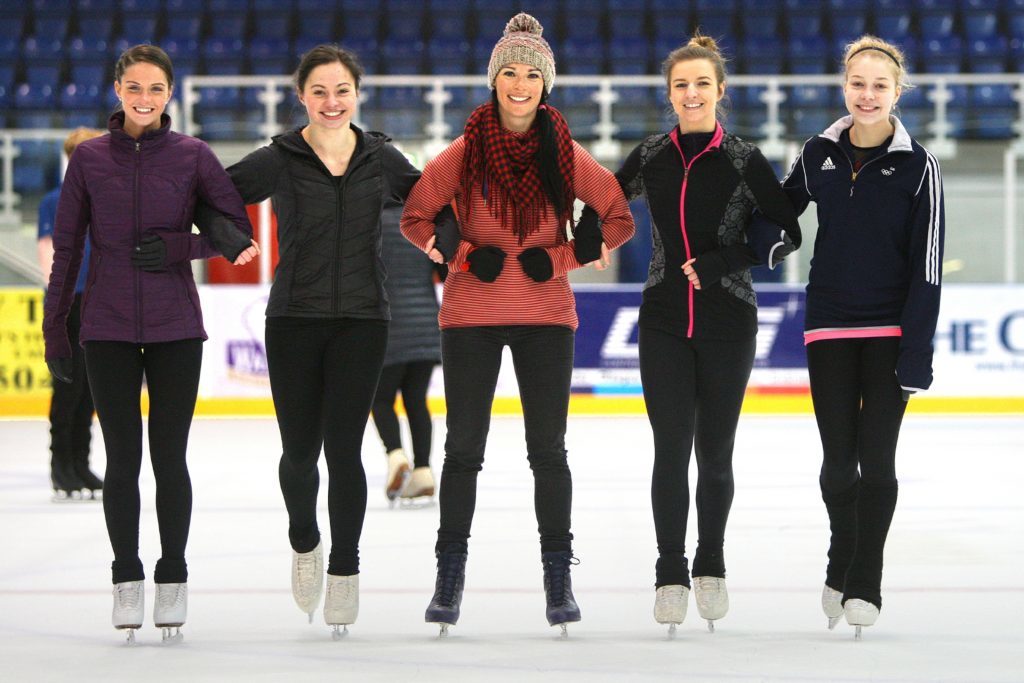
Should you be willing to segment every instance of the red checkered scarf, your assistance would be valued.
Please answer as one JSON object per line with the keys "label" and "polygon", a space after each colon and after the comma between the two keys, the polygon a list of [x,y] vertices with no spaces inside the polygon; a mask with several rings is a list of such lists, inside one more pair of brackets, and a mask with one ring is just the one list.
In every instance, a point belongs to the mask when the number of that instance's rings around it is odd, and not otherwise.
{"label": "red checkered scarf", "polygon": [[[537,231],[549,205],[540,177],[536,157],[540,142],[537,125],[525,133],[516,133],[501,127],[494,102],[488,102],[474,110],[467,121],[464,133],[465,146],[461,184],[462,197],[460,221],[468,222],[473,188],[479,184],[492,215],[504,225],[510,225],[522,245],[526,235]],[[575,197],[572,187],[574,160],[571,133],[563,116],[553,107],[540,105],[546,108],[554,127],[558,154],[559,171],[563,179],[564,194],[562,215],[557,216],[561,237],[565,239],[565,223],[571,219]]]}

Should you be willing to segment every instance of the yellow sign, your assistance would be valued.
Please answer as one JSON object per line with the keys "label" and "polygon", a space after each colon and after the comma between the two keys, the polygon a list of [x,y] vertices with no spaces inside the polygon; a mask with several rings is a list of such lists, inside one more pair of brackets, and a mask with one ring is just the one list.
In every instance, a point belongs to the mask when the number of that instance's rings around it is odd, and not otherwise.
{"label": "yellow sign", "polygon": [[34,398],[50,395],[51,379],[45,363],[42,331],[43,309],[43,292],[36,288],[0,288],[0,398],[8,399],[21,398]]}

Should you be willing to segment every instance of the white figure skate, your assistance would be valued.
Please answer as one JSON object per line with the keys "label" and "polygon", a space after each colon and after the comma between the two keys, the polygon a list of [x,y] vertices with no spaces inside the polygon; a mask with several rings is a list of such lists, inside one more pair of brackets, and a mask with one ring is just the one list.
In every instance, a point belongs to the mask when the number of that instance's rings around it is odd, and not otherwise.
{"label": "white figure skate", "polygon": [[309,623],[313,622],[313,614],[319,604],[323,589],[324,581],[323,550],[322,541],[312,551],[305,553],[298,553],[293,551],[291,581],[293,597],[297,606],[309,616]]}
{"label": "white figure skate", "polygon": [[822,608],[828,620],[828,629],[832,630],[844,613],[842,601],[843,594],[839,591],[834,590],[827,585],[825,585],[822,592],[821,599]]}
{"label": "white figure skate", "polygon": [[337,640],[348,634],[347,625],[354,624],[358,616],[359,604],[359,575],[341,576],[327,575],[327,587],[324,605],[324,619],[326,624],[333,627],[333,638]]}
{"label": "white figure skate", "polygon": [[855,627],[855,639],[860,640],[862,636],[862,627],[874,625],[879,615],[880,611],[876,606],[869,602],[859,599],[848,599],[844,606],[844,611],[847,623]]}
{"label": "white figure skate", "polygon": [[385,494],[392,508],[402,494],[410,478],[410,468],[407,456],[402,448],[397,448],[387,453],[388,468],[385,486]]}
{"label": "white figure skate", "polygon": [[728,594],[724,577],[700,576],[693,578],[693,590],[696,604],[701,617],[708,621],[708,630],[713,633],[715,629],[714,621],[722,618],[727,614],[729,607]]}
{"label": "white figure skate", "polygon": [[162,630],[162,642],[169,644],[178,643],[184,639],[180,629],[186,621],[187,614],[188,592],[187,583],[157,583],[154,604],[154,625]]}
{"label": "white figure skate", "polygon": [[144,581],[140,580],[113,584],[113,600],[112,623],[115,628],[121,630],[127,630],[127,644],[135,644],[135,630],[141,627],[144,620]]}
{"label": "white figure skate", "polygon": [[657,588],[654,610],[655,620],[660,624],[669,624],[668,635],[670,639],[675,637],[677,626],[683,622],[686,616],[690,589],[682,585],[668,585]]}

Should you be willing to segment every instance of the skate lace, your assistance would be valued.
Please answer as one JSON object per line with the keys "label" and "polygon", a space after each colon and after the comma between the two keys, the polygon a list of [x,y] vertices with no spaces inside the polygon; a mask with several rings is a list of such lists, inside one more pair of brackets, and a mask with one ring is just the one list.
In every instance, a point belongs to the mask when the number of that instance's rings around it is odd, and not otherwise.
{"label": "skate lace", "polygon": [[159,585],[157,591],[157,598],[161,608],[173,608],[178,606],[184,601],[185,595],[185,589],[184,584],[177,584],[173,589],[164,584],[162,589]]}
{"label": "skate lace", "polygon": [[459,555],[442,553],[439,557],[439,564],[437,580],[437,589],[440,605],[451,606],[455,601],[459,580],[463,574],[461,568],[463,559]]}
{"label": "skate lace", "polygon": [[134,609],[138,607],[140,600],[141,592],[136,585],[117,584],[116,588],[118,607],[122,609]]}
{"label": "skate lace", "polygon": [[683,585],[670,585],[659,588],[656,593],[656,605],[660,608],[667,608],[675,604],[682,599],[683,593]]}
{"label": "skate lace", "polygon": [[551,603],[560,605],[565,602],[570,573],[570,566],[579,564],[580,560],[569,554],[543,558],[545,589]]}
{"label": "skate lace", "polygon": [[299,591],[303,596],[308,594],[315,588],[315,584],[317,561],[314,552],[299,554],[296,563],[296,571],[298,582]]}
{"label": "skate lace", "polygon": [[355,588],[354,582],[348,581],[329,581],[327,584],[327,602],[339,601],[343,603],[348,602]]}
{"label": "skate lace", "polygon": [[718,600],[724,583],[724,579],[719,577],[702,576],[693,578],[695,585],[697,597],[702,603],[709,603]]}

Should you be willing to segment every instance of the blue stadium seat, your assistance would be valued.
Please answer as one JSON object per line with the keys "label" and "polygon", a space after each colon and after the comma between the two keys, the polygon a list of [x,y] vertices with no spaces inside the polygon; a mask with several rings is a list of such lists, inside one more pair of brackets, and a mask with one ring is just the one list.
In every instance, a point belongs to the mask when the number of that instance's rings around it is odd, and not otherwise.
{"label": "blue stadium seat", "polygon": [[[713,37],[717,41],[736,35],[735,16],[732,12],[703,12],[697,11],[695,15],[698,27],[703,34]],[[683,43],[690,35],[678,25],[670,25],[670,27]]]}
{"label": "blue stadium seat", "polygon": [[417,40],[428,37],[424,29],[427,17],[426,4],[421,0],[387,0],[388,39]]}
{"label": "blue stadium seat", "polygon": [[166,32],[164,37],[179,40],[198,40],[201,34],[202,20],[202,14],[167,14]]}
{"label": "blue stadium seat", "polygon": [[388,74],[423,74],[425,59],[425,47],[424,42],[417,40],[389,38],[381,42],[381,50],[386,60],[381,66]]}
{"label": "blue stadium seat", "polygon": [[23,33],[24,23],[22,17],[10,16],[8,17],[0,16],[0,40],[7,39],[20,39]]}
{"label": "blue stadium seat", "polygon": [[467,65],[470,52],[470,43],[464,38],[435,38],[428,43],[427,50],[430,60],[429,72],[436,74],[467,74]]}
{"label": "blue stadium seat", "polygon": [[57,87],[61,81],[61,66],[57,64],[45,64],[27,63],[25,66],[25,82],[34,86],[48,84]]}
{"label": "blue stadium seat", "polygon": [[562,41],[561,61],[559,63],[559,69],[571,74],[597,74],[604,73],[604,67],[605,49],[603,41],[598,38],[568,38]]}
{"label": "blue stadium seat", "polygon": [[157,21],[155,16],[148,15],[146,16],[125,16],[122,21],[122,35],[129,35],[147,39],[150,42],[157,43],[156,29]]}
{"label": "blue stadium seat", "polygon": [[470,33],[469,21],[471,14],[467,9],[465,0],[430,0],[429,4],[432,23],[432,37],[446,39],[465,39]]}
{"label": "blue stadium seat", "polygon": [[80,86],[89,85],[105,86],[109,85],[108,72],[108,65],[105,63],[93,62],[71,62],[70,69],[69,82]]}
{"label": "blue stadium seat", "polygon": [[994,36],[990,37],[976,37],[967,41],[967,64],[970,71],[982,73],[1002,73],[1006,71],[1007,59],[1009,52],[1009,44],[1006,38],[1002,36]]}
{"label": "blue stadium seat", "polygon": [[36,18],[43,16],[51,16],[55,15],[70,16],[74,7],[74,3],[70,0],[31,0],[31,4]]}
{"label": "blue stadium seat", "polygon": [[609,37],[613,39],[641,39],[647,35],[647,0],[608,0],[607,21]]}
{"label": "blue stadium seat", "polygon": [[[477,28],[476,34],[479,40],[489,40],[492,48],[495,42],[500,38],[505,27],[510,18],[520,11],[518,0],[473,0],[473,12],[476,18]],[[544,38],[553,38],[555,26],[545,26]]]}
{"label": "blue stadium seat", "polygon": [[[354,53],[364,68],[369,73],[374,73],[378,72],[380,50],[378,40],[371,38],[346,38],[340,41],[340,46]],[[303,50],[298,49],[300,44],[296,43],[295,56],[303,54],[315,45],[304,46]]]}
{"label": "blue stadium seat", "polygon": [[963,64],[963,43],[959,36],[934,37],[929,39],[922,39],[921,56],[921,64],[922,70],[931,73],[956,73],[962,70]]}
{"label": "blue stadium seat", "polygon": [[[562,35],[571,39],[590,39],[599,38],[603,35],[602,24],[605,3],[601,0],[564,0],[561,4],[560,20],[562,27]],[[549,30],[554,34],[554,25]]]}
{"label": "blue stadium seat", "polygon": [[620,247],[618,251],[618,257],[619,265],[618,278],[620,282],[645,282],[648,276],[649,265],[653,248],[650,215],[646,201],[641,198],[630,203],[629,207],[634,219],[635,229],[634,237]]}
{"label": "blue stadium seat", "polygon": [[[150,16],[158,14],[164,4],[164,0],[120,0],[121,12],[124,17],[140,15],[146,15]],[[166,5],[169,11],[200,11],[202,7],[202,2],[197,2],[194,0],[166,0]]]}
{"label": "blue stadium seat", "polygon": [[1024,38],[1024,0],[1007,0],[1007,5],[1005,10],[1006,16],[1007,32],[1010,37],[1015,38]]}
{"label": "blue stadium seat", "polygon": [[64,86],[60,91],[60,106],[65,109],[76,110],[98,110],[102,108],[103,102],[102,86],[97,83],[86,83],[80,84],[72,82]]}
{"label": "blue stadium seat", "polygon": [[176,73],[176,78],[181,79],[180,72],[187,69],[190,73],[194,73],[200,57],[200,47],[197,39],[183,39],[168,37],[161,42],[161,46],[171,59]]}
{"label": "blue stadium seat", "polygon": [[964,37],[968,39],[993,37],[997,34],[1000,5],[1000,0],[960,0],[960,10]]}
{"label": "blue stadium seat", "polygon": [[36,17],[35,22],[35,34],[39,35],[62,40],[67,36],[69,25],[69,16],[59,15]]}
{"label": "blue stadium seat", "polygon": [[1017,104],[1013,97],[1012,87],[1008,85],[985,85],[971,87],[970,108],[972,112],[971,132],[977,137],[989,139],[1001,139],[1014,137],[1013,125],[1016,120],[1018,111]]}
{"label": "blue stadium seat", "polygon": [[111,61],[110,46],[106,39],[84,35],[72,38],[68,45],[68,56],[73,70],[76,65],[105,65]]}
{"label": "blue stadium seat", "polygon": [[631,74],[642,75],[652,73],[649,67],[650,59],[650,43],[644,38],[611,38],[608,45],[610,73],[615,74]]}
{"label": "blue stadium seat", "polygon": [[208,35],[226,39],[244,39],[247,35],[248,25],[247,0],[208,0]]}
{"label": "blue stadium seat", "polygon": [[20,60],[21,53],[21,41],[16,38],[0,38],[0,64],[12,64]]}
{"label": "blue stadium seat", "polygon": [[884,39],[897,42],[910,35],[912,12],[912,0],[876,0],[875,19],[875,33]]}
{"label": "blue stadium seat", "polygon": [[371,39],[376,40],[380,37],[383,15],[380,4],[365,7],[346,5],[346,9],[341,18],[342,24],[342,36],[346,38]]}
{"label": "blue stadium seat", "polygon": [[59,64],[63,61],[65,54],[63,41],[45,36],[29,36],[22,42],[21,53],[25,63],[44,64],[48,65]]}
{"label": "blue stadium seat", "polygon": [[202,42],[202,51],[207,73],[213,74],[236,73],[242,73],[245,62],[245,42],[240,39],[228,39],[216,37],[211,37]]}
{"label": "blue stadium seat", "polygon": [[75,6],[78,17],[80,21],[85,17],[106,16],[112,17],[120,8],[121,4],[118,0],[76,0]]}
{"label": "blue stadium seat", "polygon": [[253,38],[270,39],[288,39],[291,35],[291,27],[292,15],[290,10],[283,10],[279,11],[254,11],[252,16],[253,20]]}
{"label": "blue stadium seat", "polygon": [[470,63],[470,73],[486,75],[490,57],[496,40],[488,38],[480,35],[472,44],[472,53]]}
{"label": "blue stadium seat", "polygon": [[792,38],[788,41],[788,55],[790,68],[793,73],[806,74],[824,73],[830,56],[827,42],[820,36]]}
{"label": "blue stadium seat", "polygon": [[16,86],[14,96],[14,104],[17,109],[52,109],[56,104],[57,84],[53,83],[21,83]]}
{"label": "blue stadium seat", "polygon": [[321,13],[300,10],[296,14],[297,35],[309,39],[314,39],[319,43],[331,42],[337,37],[336,23],[336,16],[333,12]]}
{"label": "blue stadium seat", "polygon": [[96,16],[80,18],[78,23],[79,29],[79,35],[93,39],[109,41],[113,34],[114,19],[112,15],[98,15]]}
{"label": "blue stadium seat", "polygon": [[292,54],[290,43],[287,39],[275,38],[261,38],[252,38],[248,45],[248,54],[250,70],[253,74],[284,74],[289,73],[295,60]]}
{"label": "blue stadium seat", "polygon": [[934,37],[946,37],[954,34],[955,0],[918,0],[918,22],[920,36],[924,41]]}
{"label": "blue stadium seat", "polygon": [[742,42],[741,53],[744,67],[744,73],[757,74],[777,74],[783,72],[785,55],[783,42],[773,38],[761,38],[751,37]]}
{"label": "blue stadium seat", "polygon": [[653,34],[656,40],[662,39],[671,40],[677,43],[687,36],[690,23],[690,8],[688,3],[681,3],[676,0],[650,0],[649,5],[650,24],[653,30]]}
{"label": "blue stadium seat", "polygon": [[764,38],[777,36],[779,32],[781,11],[781,3],[777,1],[760,2],[759,0],[741,0],[741,9],[738,14],[740,27],[745,38]]}
{"label": "blue stadium seat", "polygon": [[830,20],[831,28],[831,34],[834,38],[839,36],[855,38],[867,32],[867,20],[870,16],[871,0],[829,0],[827,12]]}
{"label": "blue stadium seat", "polygon": [[822,35],[823,29],[823,4],[815,0],[785,0],[786,13],[785,13],[787,29],[791,37],[805,37]]}

